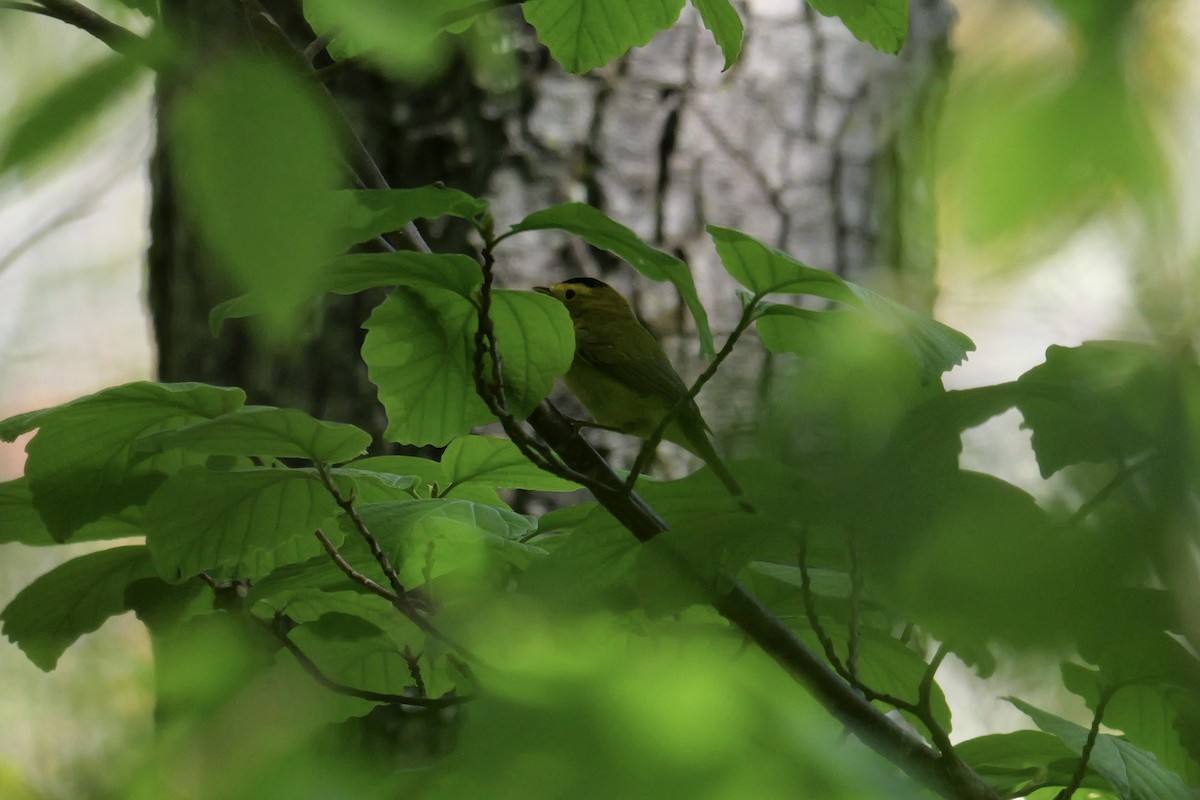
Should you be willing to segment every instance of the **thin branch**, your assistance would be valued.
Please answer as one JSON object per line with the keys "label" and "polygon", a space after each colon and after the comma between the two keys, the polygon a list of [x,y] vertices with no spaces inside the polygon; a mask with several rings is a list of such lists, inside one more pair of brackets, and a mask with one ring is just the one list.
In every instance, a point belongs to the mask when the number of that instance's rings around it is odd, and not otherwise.
{"label": "thin branch", "polygon": [[1128,463],[1123,464],[1106,484],[1091,498],[1080,506],[1065,523],[1065,527],[1074,527],[1078,525],[1116,491],[1124,483],[1155,458],[1153,455],[1132,464]]}
{"label": "thin branch", "polygon": [[[569,467],[547,446],[531,438],[508,410],[504,399],[502,362],[491,316],[492,290],[494,275],[493,237],[489,225],[481,225],[480,232],[486,242],[481,252],[483,281],[479,291],[477,306],[477,320],[472,357],[472,376],[476,392],[499,422],[511,440],[529,461],[544,471],[593,489],[593,479]],[[491,369],[486,368],[490,359]]]}
{"label": "thin branch", "polygon": [[852,531],[848,541],[850,589],[849,604],[848,637],[846,667],[850,682],[855,685],[860,685],[858,677],[858,662],[859,650],[861,598],[863,583],[858,555],[857,538]]}
{"label": "thin branch", "polygon": [[702,388],[715,374],[724,361],[732,352],[737,341],[753,321],[759,297],[755,296],[752,300],[746,303],[741,317],[718,354],[693,384],[685,396],[679,398],[671,409],[661,419],[649,438],[644,441],[625,483],[626,489],[631,491],[638,478],[647,465],[666,432],[667,427],[686,406],[695,399]]}
{"label": "thin branch", "polygon": [[372,579],[359,572],[351,565],[345,559],[325,533],[321,529],[317,529],[314,534],[333,561],[351,580],[377,595],[396,605],[399,599],[396,595]]}
{"label": "thin branch", "polygon": [[27,3],[6,3],[4,7],[41,14],[56,19],[78,28],[98,39],[116,52],[125,55],[132,55],[145,41],[142,37],[123,27],[105,18],[88,8],[73,0],[38,0],[41,8],[32,7]]}
{"label": "thin branch", "polygon": [[850,675],[837,653],[834,644],[820,621],[815,605],[813,594],[811,590],[811,579],[807,564],[808,541],[807,531],[802,531],[800,539],[800,548],[798,558],[798,563],[801,575],[801,595],[807,619],[817,638],[829,662],[836,672],[850,682]]}
{"label": "thin branch", "polygon": [[1085,744],[1082,750],[1078,764],[1069,784],[1065,787],[1055,796],[1054,800],[1071,800],[1074,794],[1081,786],[1083,781],[1086,777],[1091,754],[1098,739],[1099,731],[1107,705],[1119,687],[1110,687],[1102,690],[1099,697]]}
{"label": "thin branch", "polygon": [[[350,150],[351,165],[366,187],[386,191],[391,187],[368,150],[353,128],[328,88],[318,82],[323,92],[321,96],[331,114],[332,119],[339,135]],[[307,66],[309,75],[315,74],[305,57],[304,51],[294,45],[258,0],[242,0],[242,4],[255,23],[250,27],[267,48],[286,46],[292,50],[297,61]],[[433,252],[413,222],[408,222],[402,229],[412,248],[417,251],[427,253]],[[262,41],[269,36],[271,41]]]}
{"label": "thin branch", "polygon": [[279,623],[290,621],[285,615],[278,615],[274,625],[264,620],[260,621],[318,684],[335,693],[362,699],[369,701],[436,709],[465,703],[474,698],[470,695],[449,695],[438,698],[431,698],[423,696],[410,696],[376,692],[357,688],[335,681],[324,674],[316,663],[311,660],[303,650],[290,639]]}
{"label": "thin branch", "polygon": [[348,516],[361,537],[368,546],[373,557],[383,571],[396,597],[405,598],[407,591],[401,582],[397,571],[391,560],[383,550],[378,540],[369,529],[359,514],[352,499],[343,495],[334,482],[325,464],[319,464],[317,470],[323,485],[333,498],[335,502]]}
{"label": "thin branch", "polygon": [[959,761],[948,734],[935,718],[932,707],[932,693],[936,674],[949,650],[948,645],[941,643],[938,647],[930,661],[919,686],[918,703],[919,717],[929,732],[934,745],[945,758]]}

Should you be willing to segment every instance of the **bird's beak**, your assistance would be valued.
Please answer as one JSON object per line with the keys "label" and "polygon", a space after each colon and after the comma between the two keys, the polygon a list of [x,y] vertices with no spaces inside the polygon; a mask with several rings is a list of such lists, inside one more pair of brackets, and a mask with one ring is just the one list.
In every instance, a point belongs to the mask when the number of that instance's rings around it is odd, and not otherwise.
{"label": "bird's beak", "polygon": [[547,287],[536,286],[532,288],[536,292],[552,296],[551,290]]}

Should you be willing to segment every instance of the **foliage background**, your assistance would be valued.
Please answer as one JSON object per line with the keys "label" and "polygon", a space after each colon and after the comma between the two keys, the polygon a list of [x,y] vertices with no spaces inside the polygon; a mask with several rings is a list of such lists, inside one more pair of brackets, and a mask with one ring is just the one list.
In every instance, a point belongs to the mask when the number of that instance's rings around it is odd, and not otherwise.
{"label": "foliage background", "polygon": [[[972,335],[981,347],[968,366],[954,374],[960,386],[1008,379],[1039,360],[1046,343],[1072,344],[1099,335],[1142,331],[1152,326],[1133,311],[1155,312],[1138,292],[1154,278],[1154,270],[1125,271],[1121,265],[1137,262],[1138,243],[1126,235],[1121,209],[1064,229],[1049,248],[1043,240],[997,249],[955,236],[964,226],[955,211],[970,200],[959,200],[953,192],[967,183],[963,175],[949,172],[941,185],[946,216],[941,278],[944,294],[938,310],[942,319]],[[80,353],[80,343],[96,349],[82,360],[104,369],[95,374],[95,387],[145,373],[149,358],[144,323],[137,311],[137,277],[127,268],[85,279],[69,271],[70,280],[58,280],[45,264],[60,265],[68,254],[86,253],[87,266],[94,266],[95,248],[71,247],[55,253],[51,236],[23,256],[0,272],[0,299],[20,312],[2,316],[10,321],[0,386],[5,414],[86,393],[85,370],[76,366],[63,370],[66,382],[15,371],[45,364],[65,365],[59,357],[48,357],[44,349],[55,335],[70,332],[63,353]],[[1192,55],[1186,34],[1156,31],[1152,40],[1180,59],[1152,73],[1168,104],[1163,113],[1176,128],[1183,153],[1192,145],[1195,121],[1172,109],[1189,107],[1186,99],[1197,91],[1186,61]],[[15,728],[11,750],[23,773],[41,758],[45,772],[33,783],[69,795],[69,787],[53,787],[57,764],[49,763],[48,754],[63,749],[47,737],[68,717],[87,720],[70,691],[53,693],[70,701],[45,732],[28,733]],[[1011,415],[974,433],[975,456],[992,469],[1041,491],[1070,491],[1070,487],[1042,487],[1012,454],[993,461],[983,445],[998,441],[1019,441]],[[960,67],[969,74],[971,53],[976,51],[987,69],[998,69],[982,31],[994,30],[998,11],[987,3],[963,4],[964,26],[958,40],[964,54]],[[148,704],[135,690],[147,677],[136,661],[132,669],[115,668],[111,683],[128,691],[112,693],[98,715],[103,721],[113,709],[145,721]],[[32,220],[53,219],[52,209],[71,206],[60,193],[49,192],[41,202],[26,197],[22,205],[8,204],[4,210],[3,230],[29,234],[40,226]],[[1035,59],[1042,44],[1049,53],[1062,46],[1062,29],[1047,24],[1039,9],[1026,7],[1018,23],[1005,16],[1005,28],[1019,29]],[[81,227],[94,224],[96,232],[139,228],[128,223],[140,214],[136,201],[117,192],[98,203],[104,210],[124,213],[123,222],[76,223]],[[100,140],[144,154],[145,140],[138,137],[139,112],[133,111],[134,133],[119,126],[101,131]],[[63,58],[60,67],[73,65],[78,55],[58,43],[70,40],[54,24],[17,21],[31,30],[50,27],[49,40],[55,44],[38,50]],[[131,629],[108,626],[88,646],[100,646],[101,637],[114,637],[119,651],[147,654]],[[88,682],[102,678],[94,673],[96,655],[83,648],[70,651],[67,658],[88,664]],[[70,310],[68,292],[75,293],[82,309],[117,311],[102,319]],[[112,260],[127,267],[141,243],[120,245]],[[62,731],[63,741],[104,741],[103,733]],[[53,314],[33,313],[35,306],[23,299],[52,296]],[[5,551],[5,567],[26,576],[36,568],[9,556]],[[1031,336],[1030,318],[1050,321],[1048,336]],[[12,675],[29,668],[20,655],[5,653],[12,666]],[[119,736],[92,762],[98,764],[120,750]],[[16,26],[4,26],[0,35],[29,42]],[[112,163],[93,150],[75,157],[100,164]],[[56,72],[55,64],[37,66],[37,74],[47,80]],[[2,187],[7,197],[32,193],[29,187]],[[78,36],[79,52],[97,52],[98,46]],[[1188,209],[1196,200],[1182,191],[1179,208]],[[138,724],[122,727],[120,736],[137,735]],[[1028,315],[1015,322],[999,309]],[[40,716],[14,711],[14,718],[33,720]],[[18,80],[13,85],[37,87],[37,80]],[[47,687],[46,676],[33,672],[38,686]],[[1185,253],[1192,244],[1184,235],[1178,246]],[[70,185],[65,195],[90,194]],[[95,181],[103,186],[111,182],[103,172]],[[1185,190],[1197,182],[1186,179],[1178,181]],[[38,329],[36,318],[50,321],[50,326]],[[1036,267],[1018,270],[1011,265],[1033,263]],[[116,305],[102,292],[111,292],[121,303]],[[28,67],[36,62],[22,57],[18,63]],[[87,773],[88,754],[78,759]],[[18,752],[32,741],[36,751]],[[1017,338],[1026,340],[1021,347],[1013,347]],[[23,237],[5,235],[6,243]],[[1181,155],[1180,162],[1197,162]],[[136,187],[137,178],[123,185]],[[1180,11],[1177,19],[1191,19]]]}

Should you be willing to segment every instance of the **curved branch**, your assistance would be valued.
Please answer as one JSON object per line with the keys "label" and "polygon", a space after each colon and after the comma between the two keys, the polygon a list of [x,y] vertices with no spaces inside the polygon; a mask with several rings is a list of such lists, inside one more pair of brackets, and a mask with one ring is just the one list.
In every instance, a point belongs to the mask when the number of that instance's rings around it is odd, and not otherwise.
{"label": "curved branch", "polygon": [[37,6],[32,3],[4,3],[2,7],[42,15],[53,18],[78,28],[98,39],[116,52],[125,55],[132,55],[137,48],[145,42],[142,37],[123,27],[105,18],[88,8],[73,0],[38,0]]}

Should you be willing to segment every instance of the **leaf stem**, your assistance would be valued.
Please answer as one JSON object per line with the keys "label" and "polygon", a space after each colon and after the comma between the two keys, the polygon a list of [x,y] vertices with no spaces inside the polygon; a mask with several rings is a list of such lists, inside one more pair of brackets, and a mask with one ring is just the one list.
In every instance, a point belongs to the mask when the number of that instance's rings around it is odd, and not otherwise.
{"label": "leaf stem", "polygon": [[1091,754],[1098,739],[1099,731],[1107,705],[1119,687],[1106,687],[1100,693],[1094,713],[1091,725],[1075,771],[1068,785],[1055,796],[1054,800],[1071,800],[1074,794],[1081,786],[1083,781],[1086,777]]}

